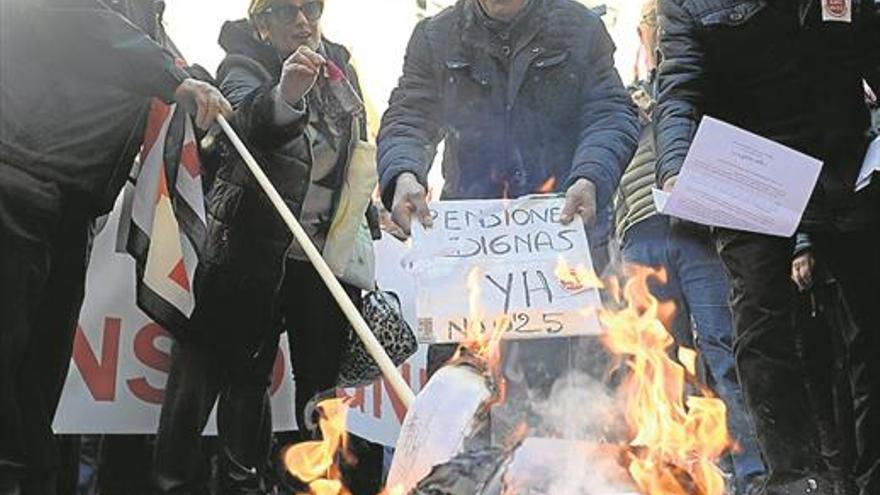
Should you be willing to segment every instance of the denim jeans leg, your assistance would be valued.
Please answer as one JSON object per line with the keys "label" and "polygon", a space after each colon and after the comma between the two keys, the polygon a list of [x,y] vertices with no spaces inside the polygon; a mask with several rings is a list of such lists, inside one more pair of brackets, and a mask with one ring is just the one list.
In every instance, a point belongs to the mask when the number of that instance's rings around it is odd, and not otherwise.
{"label": "denim jeans leg", "polygon": [[708,372],[708,383],[728,407],[728,424],[732,436],[739,446],[739,451],[732,455],[735,483],[742,490],[754,476],[764,475],[765,469],[753,429],[745,405],[736,370],[733,348],[733,331],[732,316],[728,301],[730,285],[708,229],[697,225],[677,224],[670,229],[670,258],[675,270],[696,329],[696,344]]}
{"label": "denim jeans leg", "polygon": [[668,240],[669,218],[664,216],[654,216],[635,224],[624,234],[621,247],[622,259],[625,265],[638,265],[656,269],[662,269],[666,271],[667,279],[666,283],[660,283],[654,279],[649,279],[649,287],[652,295],[662,302],[671,302],[675,304],[676,311],[671,322],[663,322],[673,335],[678,345],[694,348],[693,336],[685,304],[682,299],[682,293],[675,272],[669,264],[668,251]]}

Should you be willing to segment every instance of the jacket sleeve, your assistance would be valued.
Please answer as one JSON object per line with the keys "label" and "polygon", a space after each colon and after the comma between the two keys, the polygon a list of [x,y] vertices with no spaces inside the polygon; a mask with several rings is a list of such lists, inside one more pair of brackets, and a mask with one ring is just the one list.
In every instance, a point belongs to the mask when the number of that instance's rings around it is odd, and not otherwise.
{"label": "jacket sleeve", "polygon": [[145,96],[155,96],[172,103],[176,89],[188,74],[177,65],[174,56],[155,42],[146,34],[120,14],[112,10],[99,0],[8,0],[11,4],[7,13],[27,26],[22,33],[33,41],[34,56],[42,57],[49,63],[57,63],[59,70],[73,70],[97,81]]}
{"label": "jacket sleeve", "polygon": [[431,57],[431,49],[425,28],[427,20],[423,20],[415,28],[408,45],[404,61],[403,74],[396,89],[392,92],[388,108],[383,117],[377,140],[377,163],[383,202],[390,210],[393,197],[396,178],[402,173],[409,172],[415,175],[421,183],[427,187],[427,176],[441,136],[441,125],[439,120],[440,90]]}
{"label": "jacket sleeve", "polygon": [[269,151],[285,145],[293,139],[302,135],[308,120],[304,101],[296,107],[287,104],[277,92],[277,85],[270,82],[268,72],[263,78],[256,74],[264,69],[257,67],[251,68],[247,65],[256,65],[256,62],[230,63],[232,57],[228,57],[217,71],[220,76],[220,89],[232,105],[235,111],[231,120],[231,124],[245,141],[261,151]]}
{"label": "jacket sleeve", "polygon": [[795,240],[795,247],[793,255],[796,257],[812,249],[812,242],[809,234],[805,232],[800,231],[796,233]]}
{"label": "jacket sleeve", "polygon": [[660,43],[661,60],[657,75],[657,104],[654,115],[656,147],[658,155],[657,170],[657,185],[662,186],[665,181],[679,173],[701,117],[705,75],[705,59],[696,21],[679,3],[680,0],[661,0],[659,4]]}
{"label": "jacket sleeve", "polygon": [[625,168],[632,158],[637,147],[640,130],[637,110],[614,67],[614,45],[603,24],[598,21],[593,39],[588,80],[584,85],[586,89],[581,102],[580,133],[579,143],[575,153],[570,174],[566,184],[566,188],[579,178],[586,178],[596,186],[598,208],[602,209],[610,202]]}

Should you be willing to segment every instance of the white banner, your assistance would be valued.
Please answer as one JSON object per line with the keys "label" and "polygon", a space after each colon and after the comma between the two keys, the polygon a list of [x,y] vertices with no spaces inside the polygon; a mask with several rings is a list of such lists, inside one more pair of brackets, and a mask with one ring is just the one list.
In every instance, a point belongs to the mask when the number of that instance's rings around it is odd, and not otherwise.
{"label": "white banner", "polygon": [[[418,334],[423,343],[459,342],[465,337],[469,327],[490,334],[498,324],[504,339],[519,339],[600,334],[597,312],[600,301],[586,234],[580,220],[564,227],[559,221],[564,199],[555,197],[531,197],[512,200],[441,201],[430,204],[435,226],[427,230],[416,224],[413,230],[414,254],[411,258],[418,288]],[[481,322],[469,321],[477,314]]]}
{"label": "white banner", "polygon": [[[171,336],[143,314],[135,305],[134,261],[128,254],[116,252],[115,248],[121,213],[121,200],[95,240],[88,272],[85,301],[76,333],[71,366],[54,424],[55,432],[61,434],[152,434],[156,432],[170,361]],[[339,392],[351,398],[350,432],[385,445],[394,445],[405,410],[389,391],[390,387],[382,380],[370,386]],[[413,285],[399,265],[406,246],[393,239],[384,239],[377,244],[379,280],[383,287],[398,292],[410,322],[414,319]],[[272,374],[272,394],[273,426],[278,431],[295,429],[293,410],[293,384],[285,339],[282,343]],[[423,350],[400,369],[417,392],[425,380],[425,356]],[[205,434],[216,432],[213,415]]]}

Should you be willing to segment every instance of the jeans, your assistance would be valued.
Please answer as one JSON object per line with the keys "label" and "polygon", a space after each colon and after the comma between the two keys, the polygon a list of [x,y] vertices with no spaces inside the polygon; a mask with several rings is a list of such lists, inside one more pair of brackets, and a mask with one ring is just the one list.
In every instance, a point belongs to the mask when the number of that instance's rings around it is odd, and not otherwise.
{"label": "jeans", "polygon": [[731,455],[734,482],[741,493],[756,476],[764,474],[765,469],[751,423],[748,416],[736,371],[733,349],[733,330],[731,313],[727,302],[729,290],[726,274],[715,250],[709,230],[698,225],[677,221],[658,215],[637,223],[625,233],[622,244],[622,255],[625,263],[665,269],[668,276],[667,284],[657,284],[650,289],[658,299],[674,302],[678,310],[670,326],[678,344],[692,347],[695,343],[705,370],[706,381],[728,407],[728,424],[731,435],[740,448]]}

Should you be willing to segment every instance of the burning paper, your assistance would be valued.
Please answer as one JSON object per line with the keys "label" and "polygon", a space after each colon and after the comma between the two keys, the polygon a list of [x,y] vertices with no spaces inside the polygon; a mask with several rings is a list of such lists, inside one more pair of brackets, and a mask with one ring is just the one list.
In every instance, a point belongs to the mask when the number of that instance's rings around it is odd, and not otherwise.
{"label": "burning paper", "polygon": [[481,422],[478,414],[484,403],[493,397],[485,375],[468,364],[445,366],[435,374],[417,397],[402,426],[389,476],[387,485],[408,494],[436,465],[447,462],[462,449],[466,438],[476,430]]}

